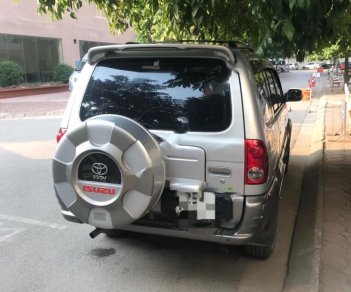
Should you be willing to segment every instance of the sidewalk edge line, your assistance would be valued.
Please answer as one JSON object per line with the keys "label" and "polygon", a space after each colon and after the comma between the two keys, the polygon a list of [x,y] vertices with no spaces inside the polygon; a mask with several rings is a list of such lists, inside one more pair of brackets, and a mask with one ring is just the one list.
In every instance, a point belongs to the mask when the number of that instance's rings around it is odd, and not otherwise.
{"label": "sidewalk edge line", "polygon": [[[318,291],[319,285],[320,256],[321,250],[322,224],[323,193],[322,172],[322,162],[323,156],[326,101],[325,97],[322,97],[319,102],[318,110],[313,128],[310,150],[306,162],[302,185],[299,205],[292,239],[288,266],[288,270],[284,285],[283,291]],[[314,190],[310,180],[311,176],[318,180]]]}

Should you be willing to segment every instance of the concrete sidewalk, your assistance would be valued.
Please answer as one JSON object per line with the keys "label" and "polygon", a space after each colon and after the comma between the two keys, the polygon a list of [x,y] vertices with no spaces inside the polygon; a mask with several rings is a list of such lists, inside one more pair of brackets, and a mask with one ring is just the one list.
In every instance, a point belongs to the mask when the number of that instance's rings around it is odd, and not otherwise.
{"label": "concrete sidewalk", "polygon": [[[339,131],[342,127],[342,106],[341,99],[345,96],[342,94],[328,94],[325,115],[325,135],[323,165],[323,188],[321,194],[323,197],[323,217],[322,238],[320,266],[319,287],[320,291],[351,291],[351,188],[351,136],[347,133],[343,133]],[[349,131],[349,124],[347,120],[347,126],[346,130]]]}
{"label": "concrete sidewalk", "polygon": [[43,116],[62,115],[66,106],[70,94],[71,93],[67,91],[65,92],[37,95],[31,96],[10,98],[4,99],[0,99],[0,119],[18,118],[23,117]]}
{"label": "concrete sidewalk", "polygon": [[[342,87],[337,88],[331,87],[328,81],[324,79],[324,89],[320,91],[319,105],[316,115],[308,160],[305,170],[300,202],[291,250],[288,272],[284,291],[351,291],[351,228],[351,137],[348,133],[344,134],[342,129],[344,112],[342,111],[345,94]],[[349,130],[349,123],[347,123],[347,130]]]}

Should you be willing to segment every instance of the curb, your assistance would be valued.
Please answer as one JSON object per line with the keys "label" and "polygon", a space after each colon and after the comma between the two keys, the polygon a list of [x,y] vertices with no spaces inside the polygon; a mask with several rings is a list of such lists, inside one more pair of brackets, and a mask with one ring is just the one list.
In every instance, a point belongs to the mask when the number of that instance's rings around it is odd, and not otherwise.
{"label": "curb", "polygon": [[64,112],[64,110],[57,110],[59,111],[40,112],[19,113],[0,113],[0,120],[6,120],[22,118],[31,118],[50,117],[56,117],[63,116]]}
{"label": "curb", "polygon": [[56,93],[69,91],[68,86],[67,84],[59,84],[57,85],[51,85],[41,86],[22,88],[10,88],[0,89],[0,99],[28,96],[44,94]]}
{"label": "curb", "polygon": [[[309,153],[306,163],[299,204],[289,258],[287,277],[286,277],[283,291],[318,291],[319,285],[320,257],[323,222],[322,216],[323,214],[323,191],[324,193],[323,179],[324,132],[325,124],[326,99],[323,96],[319,102],[318,110],[314,124]],[[317,185],[310,182],[317,181]]]}

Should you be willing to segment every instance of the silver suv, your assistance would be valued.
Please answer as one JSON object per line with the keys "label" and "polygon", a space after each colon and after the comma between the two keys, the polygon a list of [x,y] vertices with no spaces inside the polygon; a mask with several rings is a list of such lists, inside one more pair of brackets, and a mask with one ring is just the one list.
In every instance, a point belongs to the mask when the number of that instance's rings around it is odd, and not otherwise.
{"label": "silver suv", "polygon": [[123,230],[215,242],[232,245],[245,245],[248,255],[259,258],[269,257],[274,249],[280,190],[289,159],[291,130],[291,122],[288,116],[287,101],[297,101],[301,99],[301,91],[292,89],[283,95],[279,77],[269,61],[262,59],[248,48],[233,42],[228,47],[221,45],[165,44],[132,44],[91,48],[88,54],[88,60],[72,93],[57,138],[59,142],[53,160],[54,188],[64,216],[67,220],[80,223],[87,223],[96,227],[91,236]]}

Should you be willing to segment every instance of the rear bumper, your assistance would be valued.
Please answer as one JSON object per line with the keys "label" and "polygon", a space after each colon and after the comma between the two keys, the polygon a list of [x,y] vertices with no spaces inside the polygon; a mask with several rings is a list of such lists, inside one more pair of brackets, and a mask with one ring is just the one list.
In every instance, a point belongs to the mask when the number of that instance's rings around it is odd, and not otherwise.
{"label": "rear bumper", "polygon": [[55,194],[59,204],[61,208],[61,213],[65,220],[75,223],[80,223],[80,224],[84,223],[82,222],[71,212],[67,209],[57,193],[55,189]]}
{"label": "rear bumper", "polygon": [[210,228],[204,228],[190,229],[186,231],[149,227],[132,224],[122,228],[124,230],[141,233],[151,234],[197,240],[213,242],[229,245],[264,245],[268,242],[274,231],[272,228],[276,228],[272,224],[275,215],[277,216],[279,198],[280,182],[277,178],[267,193],[257,196],[246,196],[243,217],[239,225],[236,229]]}
{"label": "rear bumper", "polygon": [[78,218],[74,216],[74,214],[69,211],[65,210],[61,210],[61,213],[65,220],[66,219],[68,221],[75,223],[83,224],[82,223],[84,222],[81,222]]}
{"label": "rear bumper", "polygon": [[[133,224],[124,227],[123,230],[142,233],[182,238],[195,240],[199,240],[231,245],[241,245],[245,244],[264,245],[270,237],[272,226],[271,221],[277,216],[281,179],[276,178],[269,189],[265,194],[256,196],[246,196],[244,202],[244,209],[242,218],[236,229],[212,228],[200,228],[185,230],[178,230],[144,226]],[[62,215],[66,220],[77,223],[83,223],[62,205],[61,201]]]}

